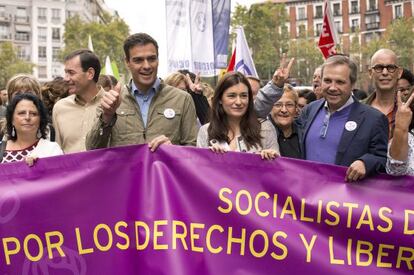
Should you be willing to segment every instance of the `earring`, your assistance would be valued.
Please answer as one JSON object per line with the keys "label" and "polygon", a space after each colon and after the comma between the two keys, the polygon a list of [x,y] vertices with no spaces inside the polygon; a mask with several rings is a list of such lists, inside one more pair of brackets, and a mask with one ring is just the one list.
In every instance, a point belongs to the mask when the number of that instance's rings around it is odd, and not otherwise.
{"label": "earring", "polygon": [[36,135],[38,139],[39,137],[39,140],[42,136],[40,129],[39,128]]}
{"label": "earring", "polygon": [[16,137],[16,133],[14,125],[12,127],[11,137],[14,138]]}

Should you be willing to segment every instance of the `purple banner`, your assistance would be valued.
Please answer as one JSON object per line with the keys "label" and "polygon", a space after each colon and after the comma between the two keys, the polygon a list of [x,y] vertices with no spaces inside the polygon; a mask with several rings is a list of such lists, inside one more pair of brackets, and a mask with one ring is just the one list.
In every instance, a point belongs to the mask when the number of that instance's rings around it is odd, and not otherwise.
{"label": "purple banner", "polygon": [[101,150],[38,160],[32,169],[21,163],[0,165],[0,274],[308,274],[412,274],[414,265],[414,182],[412,177],[393,178],[383,175],[354,184],[344,183],[345,168],[283,158],[272,161],[262,161],[259,155],[234,153],[215,154],[207,150],[164,145],[152,154],[146,145]]}

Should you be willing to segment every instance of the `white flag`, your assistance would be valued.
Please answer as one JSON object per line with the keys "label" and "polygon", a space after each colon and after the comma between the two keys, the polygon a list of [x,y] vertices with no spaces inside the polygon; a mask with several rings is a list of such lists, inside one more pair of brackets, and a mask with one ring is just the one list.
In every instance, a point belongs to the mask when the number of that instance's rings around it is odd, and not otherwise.
{"label": "white flag", "polygon": [[214,59],[214,44],[212,14],[212,5],[211,1],[188,0],[166,0],[166,17],[167,39],[167,58],[168,72],[174,72],[180,69],[187,69],[195,73],[200,73],[201,76],[215,76]]}
{"label": "white flag", "polygon": [[105,74],[108,75],[114,76],[114,73],[112,69],[112,66],[109,56],[107,56],[105,62],[105,66],[104,71],[105,69]]}
{"label": "white flag", "polygon": [[88,49],[93,52],[94,52],[94,50],[91,37],[92,36],[88,35]]}
{"label": "white flag", "polygon": [[252,57],[250,53],[250,50],[247,43],[244,32],[243,27],[239,26],[241,27],[237,27],[236,32],[237,36],[236,45],[235,68],[233,70],[238,71],[246,75],[255,76],[253,77],[259,78]]}

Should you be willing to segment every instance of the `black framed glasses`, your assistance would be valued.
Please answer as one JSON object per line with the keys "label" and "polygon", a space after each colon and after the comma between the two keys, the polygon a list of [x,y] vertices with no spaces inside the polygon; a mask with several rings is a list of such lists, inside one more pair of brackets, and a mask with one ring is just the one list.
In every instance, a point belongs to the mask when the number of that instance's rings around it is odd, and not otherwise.
{"label": "black framed glasses", "polygon": [[372,68],[375,72],[380,73],[382,73],[385,67],[389,73],[394,73],[399,67],[397,65],[393,64],[378,64],[372,67]]}

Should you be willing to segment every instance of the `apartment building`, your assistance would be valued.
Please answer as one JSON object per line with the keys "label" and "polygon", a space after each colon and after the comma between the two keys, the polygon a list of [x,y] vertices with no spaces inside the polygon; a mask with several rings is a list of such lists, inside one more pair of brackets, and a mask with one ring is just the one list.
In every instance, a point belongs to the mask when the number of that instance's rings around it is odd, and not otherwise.
{"label": "apartment building", "polygon": [[47,81],[53,79],[54,77],[63,75],[63,65],[59,60],[59,52],[63,46],[63,42],[64,24],[67,18],[77,14],[87,22],[104,22],[103,12],[114,13],[105,6],[103,0],[0,0],[0,43],[6,41],[10,41],[16,46],[19,58],[32,62],[36,65],[34,69],[33,74],[41,81]]}
{"label": "apartment building", "polygon": [[[402,17],[412,17],[414,13],[414,0],[330,0],[329,2],[335,26],[341,40],[341,45],[343,53],[349,53],[350,46],[352,39],[358,39],[360,44],[363,45],[373,39],[376,35],[380,35],[385,31],[387,26],[395,19]],[[322,28],[324,9],[324,0],[274,0],[273,3],[284,3],[290,19],[287,25],[291,39],[295,39],[302,35],[318,39]]]}

